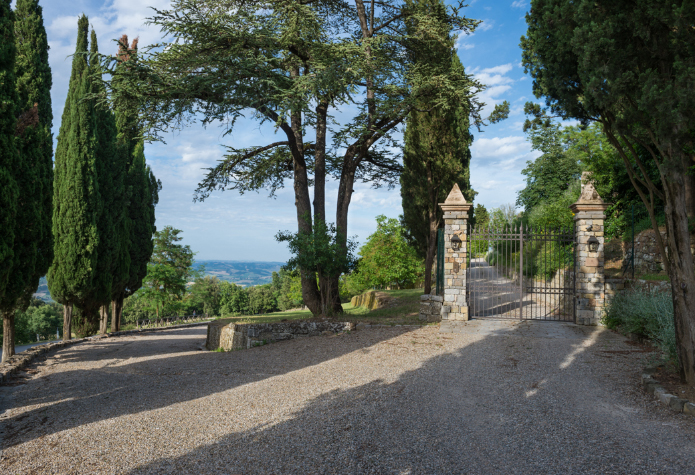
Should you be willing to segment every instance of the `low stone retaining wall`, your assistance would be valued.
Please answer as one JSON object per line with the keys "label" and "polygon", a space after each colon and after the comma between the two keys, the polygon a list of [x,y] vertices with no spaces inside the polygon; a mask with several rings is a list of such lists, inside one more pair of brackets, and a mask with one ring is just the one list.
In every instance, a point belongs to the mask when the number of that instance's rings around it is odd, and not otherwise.
{"label": "low stone retaining wall", "polygon": [[165,330],[205,325],[209,322],[200,322],[198,323],[184,324],[158,328],[129,330],[110,333],[103,335],[99,335],[65,341],[61,340],[36,346],[16,354],[8,359],[5,363],[0,364],[0,384],[7,383],[12,375],[26,367],[38,357],[47,353],[53,350],[59,349],[76,344],[116,336]]}
{"label": "low stone retaining wall", "polygon": [[221,348],[226,351],[245,349],[267,343],[303,337],[338,333],[355,329],[355,324],[351,322],[322,322],[300,321],[259,324],[230,323],[226,321],[213,322],[208,325],[208,333],[205,347],[211,351]]}
{"label": "low stone retaining wall", "polygon": [[423,294],[421,297],[419,317],[419,320],[430,322],[438,322],[442,320],[442,315],[443,297],[432,294]]}

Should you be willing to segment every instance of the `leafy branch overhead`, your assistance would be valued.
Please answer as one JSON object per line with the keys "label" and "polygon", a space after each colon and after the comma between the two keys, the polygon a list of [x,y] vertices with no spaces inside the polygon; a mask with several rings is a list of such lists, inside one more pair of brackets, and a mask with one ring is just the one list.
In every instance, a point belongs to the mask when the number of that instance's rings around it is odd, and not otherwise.
{"label": "leafy branch overhead", "polygon": [[[112,90],[114,97],[125,96],[138,99],[142,118],[150,139],[161,139],[164,132],[185,126],[201,117],[203,124],[221,124],[225,134],[231,134],[239,120],[253,119],[273,126],[288,135],[288,139],[239,150],[231,147],[219,165],[210,169],[198,188],[197,199],[203,199],[214,189],[256,190],[268,187],[272,194],[291,174],[293,162],[291,151],[307,157],[309,149],[295,140],[295,135],[316,127],[319,120],[314,105],[318,99],[328,103],[330,123],[331,112],[342,106],[356,107],[356,115],[345,123],[328,125],[333,141],[326,153],[337,157],[339,152],[351,147],[354,167],[364,180],[394,184],[398,168],[383,150],[374,150],[377,142],[400,125],[409,112],[426,98],[431,107],[447,109],[453,104],[471,102],[475,125],[484,124],[478,113],[482,105],[473,96],[485,87],[467,74],[454,71],[445,64],[413,62],[415,53],[449,37],[452,32],[471,33],[479,22],[459,15],[463,4],[459,3],[440,13],[436,19],[413,2],[374,2],[371,7],[360,1],[316,1],[312,2],[175,0],[170,10],[156,10],[149,23],[159,26],[170,41],[151,45],[140,51],[138,64],[122,75],[128,79]],[[301,111],[303,123],[301,131],[292,130],[292,111]],[[360,13],[366,8],[372,21],[365,36]],[[343,164],[336,159],[328,171],[339,176]],[[103,63],[111,71],[114,67],[114,57]],[[417,26],[406,31],[408,24]]]}

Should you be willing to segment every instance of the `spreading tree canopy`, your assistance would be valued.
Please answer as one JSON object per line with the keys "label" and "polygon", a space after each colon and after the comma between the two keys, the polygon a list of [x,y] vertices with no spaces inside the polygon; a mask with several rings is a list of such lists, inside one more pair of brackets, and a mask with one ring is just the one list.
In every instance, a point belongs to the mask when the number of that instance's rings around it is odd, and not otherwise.
{"label": "spreading tree canopy", "polygon": [[76,51],[73,60],[68,94],[62,117],[55,157],[55,170],[53,208],[54,259],[47,276],[52,298],[65,306],[64,337],[70,339],[72,305],[93,309],[93,296],[99,244],[98,227],[100,200],[96,158],[97,139],[94,101],[82,100],[93,92],[92,81],[87,61],[88,43],[88,19],[84,15],[79,18]]}
{"label": "spreading tree canopy", "polygon": [[[124,72],[121,83],[112,82],[114,101],[136,97],[144,127],[153,135],[185,124],[201,116],[205,124],[222,123],[230,135],[238,121],[247,118],[274,125],[281,139],[245,149],[231,148],[219,165],[211,169],[198,187],[198,198],[202,199],[215,190],[232,188],[242,192],[267,188],[272,193],[290,179],[294,188],[298,231],[311,236],[314,217],[326,223],[325,184],[327,174],[339,180],[335,220],[343,256],[348,252],[347,231],[348,211],[356,179],[379,185],[393,185],[402,169],[390,151],[392,136],[411,111],[424,101],[434,107],[449,108],[451,104],[470,103],[472,116],[479,122],[475,94],[483,87],[461,69],[452,68],[451,62],[421,61],[413,68],[413,57],[426,58],[424,53],[439,43],[448,43],[452,32],[470,33],[478,23],[461,15],[462,3],[436,11],[408,0],[392,2],[337,1],[287,2],[279,0],[173,0],[170,10],[156,10],[151,20],[172,41],[147,48],[136,66]],[[315,313],[321,312],[321,293],[335,295],[334,308],[339,311],[338,276],[318,270],[323,285],[319,289],[315,270],[302,270],[303,301]],[[332,112],[348,103],[356,113],[338,123],[332,120]],[[313,201],[308,190],[313,185]]]}
{"label": "spreading tree canopy", "polygon": [[[695,4],[690,0],[659,2],[647,0],[533,0],[527,17],[528,33],[521,41],[524,65],[534,78],[534,92],[537,97],[544,97],[552,112],[565,118],[599,122],[624,163],[631,181],[649,211],[653,227],[657,227],[654,206],[656,198],[664,200],[666,220],[666,243],[657,232],[656,237],[672,286],[676,335],[681,376],[691,384],[695,384],[695,267],[690,246],[689,218],[695,218],[693,199],[693,136],[695,116]],[[657,167],[661,180],[658,184],[650,177],[645,158]],[[640,146],[646,151],[646,157],[637,150]]]}

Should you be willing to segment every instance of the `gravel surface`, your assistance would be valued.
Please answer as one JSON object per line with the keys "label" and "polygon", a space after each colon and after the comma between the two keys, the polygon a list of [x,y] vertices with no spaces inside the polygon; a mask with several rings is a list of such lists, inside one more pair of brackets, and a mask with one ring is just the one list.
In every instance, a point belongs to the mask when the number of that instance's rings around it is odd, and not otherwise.
{"label": "gravel surface", "polygon": [[695,422],[688,416],[671,413],[639,389],[640,369],[646,354],[610,331],[559,323],[476,321],[442,334],[437,328],[376,328],[344,334],[287,341],[248,350],[223,353],[197,351],[206,338],[204,327],[106,339],[65,348],[32,365],[15,385],[0,388],[1,473],[185,473],[270,474],[341,473],[448,474],[455,473],[560,473],[695,474]]}

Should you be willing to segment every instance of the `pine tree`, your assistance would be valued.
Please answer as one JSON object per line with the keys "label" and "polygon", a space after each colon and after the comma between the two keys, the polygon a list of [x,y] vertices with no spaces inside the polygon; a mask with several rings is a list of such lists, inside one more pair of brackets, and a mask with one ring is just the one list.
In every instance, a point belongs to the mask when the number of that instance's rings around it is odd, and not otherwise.
{"label": "pine tree", "polygon": [[[38,4],[38,0],[18,0],[15,12],[15,38],[17,49],[17,58],[15,67],[19,117],[16,133],[16,142],[20,158],[14,172],[19,188],[19,193],[13,250],[15,258],[11,270],[11,278],[4,294],[0,299],[0,309],[13,326],[15,310],[25,311],[39,283],[39,279],[46,273],[53,257],[53,242],[51,229],[53,168],[52,159],[52,113],[50,93],[52,78],[48,58],[48,45],[42,15],[42,9]],[[3,360],[14,354],[10,327],[4,342]]]}
{"label": "pine tree", "polygon": [[[14,34],[14,15],[10,7],[10,0],[0,0],[0,298],[4,297],[10,279],[15,257],[13,250],[15,238],[15,227],[19,189],[15,176],[16,171],[20,158],[15,144],[17,103],[15,69],[16,53]],[[3,361],[6,357],[5,348],[14,348],[14,327],[12,319],[13,313],[3,315]]]}
{"label": "pine tree", "polygon": [[100,201],[96,159],[97,137],[94,105],[92,101],[81,100],[87,95],[92,93],[92,82],[87,61],[88,41],[88,18],[83,15],[78,21],[78,32],[76,52],[73,58],[69,91],[62,117],[55,157],[55,169],[53,211],[54,259],[48,274],[48,285],[53,298],[64,305],[64,339],[71,339],[72,305],[87,309],[91,308],[99,244],[98,225]]}
{"label": "pine tree", "polygon": [[[425,104],[421,111],[414,111],[409,115],[404,136],[405,144],[403,163],[403,171],[400,178],[403,213],[402,224],[407,230],[409,239],[416,249],[419,256],[425,259],[425,293],[431,293],[432,278],[432,270],[436,249],[436,237],[443,215],[438,205],[445,200],[454,183],[458,183],[459,187],[467,200],[472,202],[475,192],[471,189],[469,168],[471,156],[469,146],[472,141],[472,136],[469,131],[469,109],[465,103],[447,110],[435,109],[428,111],[429,107]],[[452,68],[464,68],[456,54],[452,58]]]}

